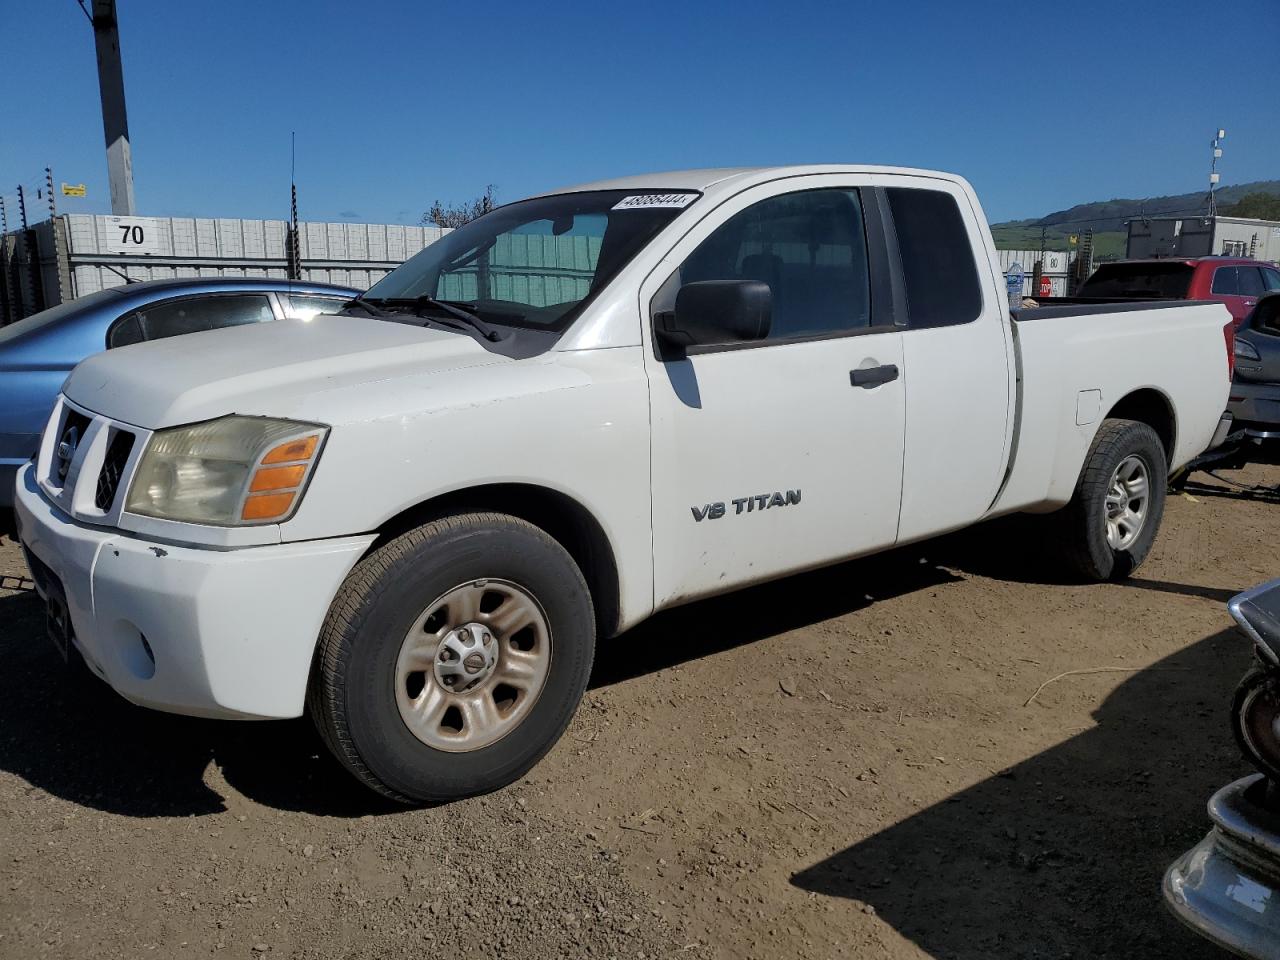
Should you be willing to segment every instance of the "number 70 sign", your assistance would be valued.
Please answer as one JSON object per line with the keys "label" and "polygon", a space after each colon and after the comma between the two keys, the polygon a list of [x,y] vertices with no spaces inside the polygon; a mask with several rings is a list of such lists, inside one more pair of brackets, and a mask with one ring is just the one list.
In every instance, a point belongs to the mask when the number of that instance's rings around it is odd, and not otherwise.
{"label": "number 70 sign", "polygon": [[159,221],[154,218],[138,217],[108,217],[105,226],[105,252],[116,254],[143,254],[154,255],[160,253],[160,230]]}

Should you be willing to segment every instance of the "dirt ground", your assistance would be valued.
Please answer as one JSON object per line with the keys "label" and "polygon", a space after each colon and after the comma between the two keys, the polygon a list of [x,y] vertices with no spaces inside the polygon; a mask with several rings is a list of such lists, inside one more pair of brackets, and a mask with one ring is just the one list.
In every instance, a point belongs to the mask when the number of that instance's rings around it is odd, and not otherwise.
{"label": "dirt ground", "polygon": [[[306,721],[248,724],[183,719],[133,708],[103,688],[67,686],[43,631],[43,614],[14,543],[1,546],[0,668],[0,957],[565,957],[1218,958],[1163,910],[1159,885],[1164,866],[1206,831],[1205,801],[1214,788],[1245,772],[1225,725],[1230,690],[1249,662],[1249,644],[1233,631],[1223,603],[1238,590],[1280,574],[1280,498],[1252,495],[1203,475],[1186,496],[1172,496],[1153,556],[1130,582],[1104,586],[1065,585],[1040,557],[1054,549],[1039,527],[1013,520],[666,613],[602,649],[589,695],[564,740],[524,782],[487,797],[430,809],[391,808],[360,788],[330,760]],[[1280,466],[1223,474],[1243,484],[1280,484]]]}

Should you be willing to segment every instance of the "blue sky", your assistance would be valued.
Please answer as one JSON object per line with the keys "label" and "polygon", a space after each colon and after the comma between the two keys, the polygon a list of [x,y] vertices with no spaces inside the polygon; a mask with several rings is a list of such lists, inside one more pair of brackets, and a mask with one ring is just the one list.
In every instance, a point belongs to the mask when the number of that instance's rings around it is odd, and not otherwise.
{"label": "blue sky", "polygon": [[[1036,216],[1088,200],[1197,191],[1207,184],[1208,140],[1217,126],[1226,127],[1223,183],[1280,177],[1280,108],[1273,89],[1280,0],[1240,0],[1214,7],[1189,0],[1050,3],[922,0],[830,3],[714,3],[400,2],[118,0],[139,214],[243,217],[287,217],[290,131],[296,129],[301,217],[413,223],[434,199],[463,201],[495,183],[500,202],[574,182],[633,172],[690,167],[824,161],[893,163],[955,170],[974,182],[992,220]],[[47,163],[59,181],[88,184],[87,200],[59,200],[61,211],[109,211],[92,31],[75,0],[0,0],[0,43],[8,79],[0,105],[0,194],[41,180]]]}

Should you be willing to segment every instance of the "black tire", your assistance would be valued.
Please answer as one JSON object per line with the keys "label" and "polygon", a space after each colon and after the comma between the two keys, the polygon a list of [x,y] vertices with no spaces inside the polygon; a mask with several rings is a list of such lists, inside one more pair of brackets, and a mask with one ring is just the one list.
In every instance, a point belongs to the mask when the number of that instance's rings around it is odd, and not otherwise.
{"label": "black tire", "polygon": [[[330,750],[347,769],[373,790],[400,802],[442,802],[492,791],[515,781],[537,763],[563,734],[587,686],[595,648],[595,620],[591,597],[580,570],[563,547],[540,528],[505,514],[475,513],[435,520],[389,541],[358,563],[340,588],[322,628],[308,693],[308,710]],[[414,735],[401,717],[395,694],[395,664],[407,631],[433,599],[460,585],[483,580],[508,580],[531,594],[545,613],[551,637],[551,661],[541,693],[522,721],[500,740],[468,753],[435,749]]]}
{"label": "black tire", "polygon": [[[1146,424],[1130,420],[1108,419],[1102,423],[1089,450],[1071,502],[1059,515],[1061,535],[1068,563],[1077,574],[1089,581],[1119,580],[1129,576],[1145,559],[1157,534],[1165,504],[1168,469],[1164,447],[1154,430]],[[1107,538],[1106,498],[1113,475],[1122,462],[1132,455],[1142,460],[1147,472],[1148,501],[1145,518],[1135,539],[1122,549],[1113,548]]]}
{"label": "black tire", "polygon": [[1236,741],[1243,755],[1275,784],[1280,784],[1280,743],[1275,734],[1275,723],[1280,717],[1280,670],[1254,666],[1242,679],[1234,692],[1232,707],[1232,726]]}

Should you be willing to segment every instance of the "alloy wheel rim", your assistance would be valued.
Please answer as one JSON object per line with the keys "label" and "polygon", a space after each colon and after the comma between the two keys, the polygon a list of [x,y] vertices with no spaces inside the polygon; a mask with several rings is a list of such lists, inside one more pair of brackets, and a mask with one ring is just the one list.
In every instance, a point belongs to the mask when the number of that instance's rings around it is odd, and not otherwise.
{"label": "alloy wheel rim", "polygon": [[1104,519],[1106,535],[1109,546],[1116,550],[1127,550],[1138,538],[1144,528],[1149,511],[1151,483],[1149,468],[1143,459],[1135,454],[1124,458],[1113,473],[1109,483],[1104,506]]}
{"label": "alloy wheel rim", "polygon": [[407,631],[397,659],[394,678],[397,707],[406,726],[415,737],[432,748],[450,752],[469,752],[491,745],[510,733],[527,717],[545,685],[551,663],[552,641],[546,615],[532,594],[515,584],[504,580],[478,580],[454,587],[426,606]]}

